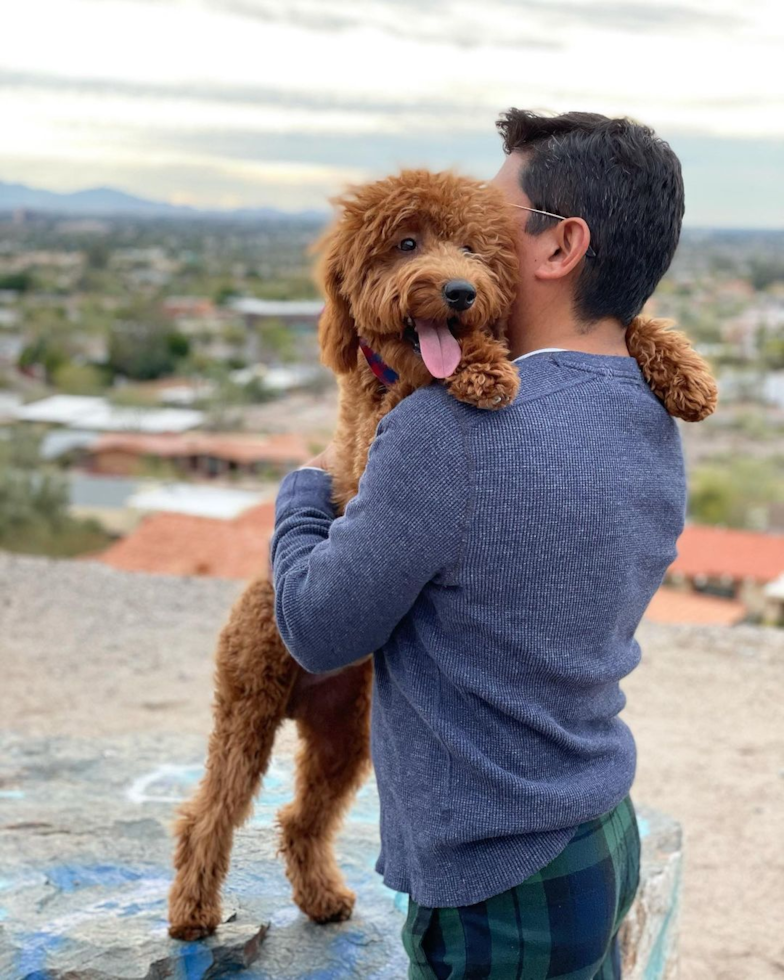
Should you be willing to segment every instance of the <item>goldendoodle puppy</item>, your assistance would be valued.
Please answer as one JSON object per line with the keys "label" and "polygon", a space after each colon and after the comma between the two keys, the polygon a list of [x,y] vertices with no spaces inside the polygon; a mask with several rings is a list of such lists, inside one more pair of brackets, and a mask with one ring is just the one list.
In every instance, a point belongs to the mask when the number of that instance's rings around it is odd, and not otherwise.
{"label": "goldendoodle puppy", "polygon": [[[412,390],[439,378],[455,397],[483,409],[500,409],[515,398],[520,380],[503,341],[503,325],[514,298],[517,263],[511,210],[494,187],[451,174],[408,171],[353,190],[339,201],[339,216],[320,243],[320,276],[327,302],[318,327],[323,359],[338,375],[340,406],[335,442],[338,463],[333,476],[335,506],[339,513],[355,493],[379,419]],[[251,583],[235,605],[217,644],[214,718],[205,775],[193,799],[183,805],[176,827],[175,877],[169,903],[170,935],[191,940],[214,931],[221,919],[220,890],[228,868],[234,829],[247,818],[269,760],[275,734],[284,717],[295,719],[300,739],[294,800],[279,812],[280,846],[296,905],[316,923],[349,918],[356,896],[346,887],[333,853],[333,840],[347,807],[369,771],[369,714],[373,661],[369,658],[329,675],[309,675],[290,657],[275,628],[273,587],[264,576]],[[715,403],[715,388],[706,367],[682,336],[658,321],[634,321],[626,340],[669,412],[692,420],[710,413]]]}

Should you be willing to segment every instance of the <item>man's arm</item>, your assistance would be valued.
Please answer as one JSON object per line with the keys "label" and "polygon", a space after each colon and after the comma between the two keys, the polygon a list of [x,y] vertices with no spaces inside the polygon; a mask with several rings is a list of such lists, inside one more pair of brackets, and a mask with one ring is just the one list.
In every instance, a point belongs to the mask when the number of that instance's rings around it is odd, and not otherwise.
{"label": "man's arm", "polygon": [[383,646],[429,580],[456,563],[459,557],[468,499],[466,458],[461,429],[444,391],[428,392],[408,397],[380,422],[357,493],[337,520],[330,501],[331,479],[327,473],[306,468],[287,475],[282,483],[276,505],[276,525],[271,544],[276,620],[284,643],[298,663],[311,673],[327,672],[353,662]]}

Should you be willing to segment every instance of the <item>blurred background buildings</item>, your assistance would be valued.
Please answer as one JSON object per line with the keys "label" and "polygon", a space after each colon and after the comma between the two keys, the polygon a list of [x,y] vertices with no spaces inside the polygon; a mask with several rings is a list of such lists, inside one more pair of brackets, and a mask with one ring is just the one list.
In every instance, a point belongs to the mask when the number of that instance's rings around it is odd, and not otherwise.
{"label": "blurred background buildings", "polygon": [[635,0],[489,1],[480,8],[455,0],[336,0],[328,4],[305,0],[30,0],[8,12],[0,44],[0,98],[5,130],[0,169],[0,549],[92,559],[135,570],[240,577],[264,568],[277,480],[327,442],[335,420],[335,383],[318,362],[316,326],[321,303],[311,278],[310,246],[329,218],[329,198],[348,182],[372,178],[406,165],[449,167],[490,178],[502,160],[493,121],[508,106],[630,114],[655,126],[682,157],[687,191],[686,225],[680,249],[648,312],[676,319],[716,367],[722,393],[720,412],[704,424],[682,427],[690,471],[689,525],[680,557],[648,615],[666,622],[784,622],[784,78],[779,69],[784,20],[778,3],[693,0],[661,7]]}

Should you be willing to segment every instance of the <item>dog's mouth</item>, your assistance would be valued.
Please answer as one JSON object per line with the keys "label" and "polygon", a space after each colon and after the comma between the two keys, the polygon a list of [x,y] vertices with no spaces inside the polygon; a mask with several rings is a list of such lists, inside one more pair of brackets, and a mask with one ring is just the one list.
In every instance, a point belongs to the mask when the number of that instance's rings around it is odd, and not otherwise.
{"label": "dog's mouth", "polygon": [[453,332],[460,320],[454,316],[443,321],[431,319],[413,318],[407,315],[404,319],[403,337],[411,344],[413,350],[422,357],[425,365],[433,376],[439,378],[449,377],[456,370],[462,355],[461,348]]}

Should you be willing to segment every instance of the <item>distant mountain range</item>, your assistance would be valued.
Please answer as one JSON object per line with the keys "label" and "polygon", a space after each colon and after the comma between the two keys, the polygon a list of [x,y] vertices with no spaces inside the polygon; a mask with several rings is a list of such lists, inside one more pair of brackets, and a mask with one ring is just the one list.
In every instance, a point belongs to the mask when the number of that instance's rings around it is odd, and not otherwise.
{"label": "distant mountain range", "polygon": [[91,188],[71,193],[61,193],[0,181],[0,212],[20,209],[72,215],[160,217],[228,217],[244,219],[283,221],[295,218],[311,220],[325,220],[328,213],[311,210],[293,213],[271,208],[246,208],[231,210],[203,210],[142,198],[108,187]]}

